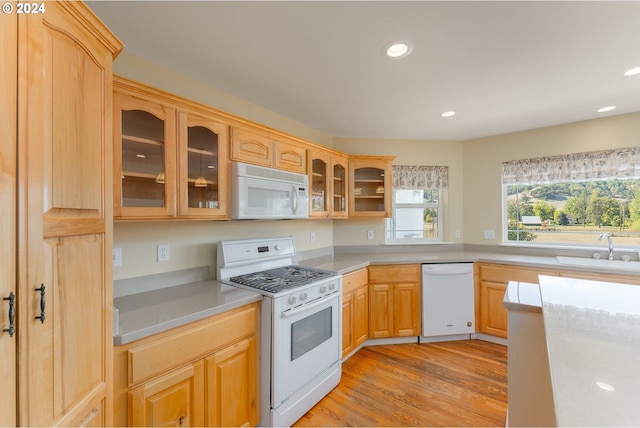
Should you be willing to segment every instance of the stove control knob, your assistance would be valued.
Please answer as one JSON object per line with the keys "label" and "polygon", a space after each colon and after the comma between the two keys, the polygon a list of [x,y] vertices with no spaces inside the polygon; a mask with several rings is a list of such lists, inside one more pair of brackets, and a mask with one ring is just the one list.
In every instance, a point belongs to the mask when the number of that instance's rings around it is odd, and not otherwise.
{"label": "stove control knob", "polygon": [[325,285],[321,285],[319,288],[319,290],[321,293],[325,293],[327,291],[327,287]]}
{"label": "stove control knob", "polygon": [[295,304],[297,301],[297,299],[295,295],[291,295],[288,300],[288,303],[291,304]]}
{"label": "stove control knob", "polygon": [[329,290],[334,290],[336,288],[336,284],[334,283],[330,283],[329,286]]}
{"label": "stove control knob", "polygon": [[301,300],[305,300],[309,297],[308,296],[306,292],[302,292],[300,295],[300,300],[303,301]]}
{"label": "stove control knob", "polygon": [[274,244],[274,249],[275,251],[279,251],[281,249],[280,245],[276,244],[275,246]]}

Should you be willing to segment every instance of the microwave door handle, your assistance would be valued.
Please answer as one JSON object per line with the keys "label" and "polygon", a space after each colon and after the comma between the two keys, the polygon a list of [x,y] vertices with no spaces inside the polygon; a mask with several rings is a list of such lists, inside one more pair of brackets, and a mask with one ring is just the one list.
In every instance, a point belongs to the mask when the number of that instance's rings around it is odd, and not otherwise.
{"label": "microwave door handle", "polygon": [[292,208],[293,214],[297,214],[298,210],[298,195],[297,190],[295,185],[293,185],[292,188]]}

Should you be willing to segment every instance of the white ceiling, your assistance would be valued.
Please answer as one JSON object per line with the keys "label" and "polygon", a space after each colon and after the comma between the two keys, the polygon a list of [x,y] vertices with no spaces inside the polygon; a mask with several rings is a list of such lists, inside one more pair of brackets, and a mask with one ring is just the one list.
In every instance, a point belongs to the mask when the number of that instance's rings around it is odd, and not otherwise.
{"label": "white ceiling", "polygon": [[[535,2],[433,1],[229,1],[88,1],[89,6],[125,44],[125,51],[336,137],[358,137],[441,140],[462,140],[625,113],[640,111],[640,75],[625,77],[622,72],[640,64],[640,1],[539,1]],[[384,45],[399,38],[414,42],[413,54],[403,59],[389,60],[380,54]],[[616,104],[612,113],[596,113],[597,108]],[[449,109],[458,113],[449,119],[439,116]]]}

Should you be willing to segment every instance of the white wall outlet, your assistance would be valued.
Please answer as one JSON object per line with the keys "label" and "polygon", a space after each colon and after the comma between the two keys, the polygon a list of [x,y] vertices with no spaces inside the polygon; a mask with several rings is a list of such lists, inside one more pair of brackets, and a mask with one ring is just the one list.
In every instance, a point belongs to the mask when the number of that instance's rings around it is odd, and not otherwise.
{"label": "white wall outlet", "polygon": [[485,229],[484,232],[484,239],[495,239],[495,230],[491,229]]}
{"label": "white wall outlet", "polygon": [[372,230],[368,230],[367,233],[367,238],[368,240],[372,240],[374,237],[374,231]]}
{"label": "white wall outlet", "polygon": [[316,237],[316,236],[315,232],[310,232],[309,239],[310,243],[315,243]]}
{"label": "white wall outlet", "polygon": [[113,267],[118,267],[122,266],[122,249],[120,248],[113,248]]}
{"label": "white wall outlet", "polygon": [[454,236],[455,234],[455,238],[459,238],[461,237],[461,233],[460,229],[455,229]]}
{"label": "white wall outlet", "polygon": [[167,244],[158,244],[157,247],[157,261],[160,262],[164,262],[169,260],[169,245]]}

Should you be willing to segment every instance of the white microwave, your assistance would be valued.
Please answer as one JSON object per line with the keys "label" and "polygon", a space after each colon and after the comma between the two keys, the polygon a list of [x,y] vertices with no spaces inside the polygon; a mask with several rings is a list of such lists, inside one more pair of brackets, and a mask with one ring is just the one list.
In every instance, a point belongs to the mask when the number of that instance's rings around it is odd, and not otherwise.
{"label": "white microwave", "polygon": [[309,217],[309,196],[308,175],[284,171],[238,162],[232,162],[232,219],[293,219]]}

